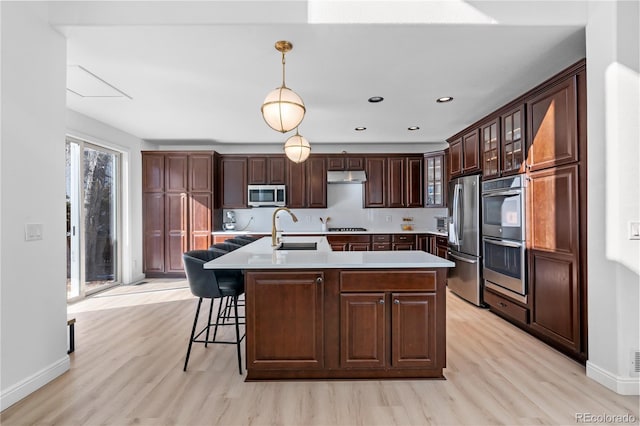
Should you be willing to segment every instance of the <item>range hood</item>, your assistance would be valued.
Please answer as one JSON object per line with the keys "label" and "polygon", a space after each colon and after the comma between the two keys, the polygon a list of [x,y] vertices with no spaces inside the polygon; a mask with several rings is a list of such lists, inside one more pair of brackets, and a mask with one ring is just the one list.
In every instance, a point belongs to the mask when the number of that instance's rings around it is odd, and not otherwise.
{"label": "range hood", "polygon": [[327,184],[361,184],[367,181],[365,170],[356,170],[354,171],[327,171]]}

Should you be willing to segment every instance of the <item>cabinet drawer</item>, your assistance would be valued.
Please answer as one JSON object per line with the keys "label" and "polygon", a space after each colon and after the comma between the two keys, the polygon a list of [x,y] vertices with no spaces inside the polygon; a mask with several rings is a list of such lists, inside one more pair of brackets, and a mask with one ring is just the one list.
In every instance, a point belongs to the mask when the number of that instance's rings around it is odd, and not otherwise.
{"label": "cabinet drawer", "polygon": [[375,251],[386,251],[391,250],[391,244],[389,243],[372,243],[372,250]]}
{"label": "cabinet drawer", "polygon": [[528,324],[529,314],[528,309],[520,306],[506,298],[503,297],[485,288],[484,291],[484,300],[490,307],[492,311],[499,312],[524,324]]}
{"label": "cabinet drawer", "polygon": [[436,239],[436,245],[439,246],[445,246],[445,248],[448,244],[448,238],[443,236],[437,236]]}
{"label": "cabinet drawer", "polygon": [[394,234],[391,240],[395,243],[408,243],[415,244],[416,240],[416,235],[414,234]]}
{"label": "cabinet drawer", "polygon": [[340,289],[345,292],[362,291],[435,291],[437,282],[436,271],[413,270],[407,271],[393,270],[389,271],[382,270],[340,271]]}
{"label": "cabinet drawer", "polygon": [[376,234],[372,235],[372,242],[377,243],[383,243],[387,242],[387,243],[391,241],[391,235],[387,234]]}

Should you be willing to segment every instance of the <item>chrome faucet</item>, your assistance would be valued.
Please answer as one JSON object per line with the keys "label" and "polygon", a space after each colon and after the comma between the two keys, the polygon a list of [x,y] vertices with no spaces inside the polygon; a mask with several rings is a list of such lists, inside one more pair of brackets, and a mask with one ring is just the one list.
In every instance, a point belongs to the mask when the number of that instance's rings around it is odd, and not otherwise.
{"label": "chrome faucet", "polygon": [[272,238],[272,247],[276,247],[279,242],[279,238],[277,238],[277,234],[278,230],[276,228],[276,217],[279,211],[285,211],[290,214],[294,222],[297,222],[298,220],[294,213],[290,211],[287,207],[279,207],[274,210],[272,217],[272,230],[271,234]]}

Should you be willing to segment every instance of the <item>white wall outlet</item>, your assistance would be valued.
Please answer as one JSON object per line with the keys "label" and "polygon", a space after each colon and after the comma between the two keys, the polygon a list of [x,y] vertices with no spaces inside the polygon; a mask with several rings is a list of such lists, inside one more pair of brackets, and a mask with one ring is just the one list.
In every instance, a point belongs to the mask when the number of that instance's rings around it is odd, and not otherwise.
{"label": "white wall outlet", "polygon": [[632,240],[640,240],[640,222],[634,221],[630,221],[629,224],[629,239]]}
{"label": "white wall outlet", "polygon": [[306,214],[305,219],[307,223],[311,223],[312,219],[313,218],[309,215],[307,215]]}
{"label": "white wall outlet", "polygon": [[43,224],[25,224],[25,241],[29,241],[42,240],[43,238]]}
{"label": "white wall outlet", "polygon": [[391,222],[392,220],[392,216],[390,215],[386,215],[385,217],[385,221],[387,222]]}

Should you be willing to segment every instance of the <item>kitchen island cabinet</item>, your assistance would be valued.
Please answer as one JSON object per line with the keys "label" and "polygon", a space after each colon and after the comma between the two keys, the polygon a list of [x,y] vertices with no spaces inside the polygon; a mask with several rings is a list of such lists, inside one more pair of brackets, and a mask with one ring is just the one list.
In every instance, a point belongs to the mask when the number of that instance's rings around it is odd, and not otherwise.
{"label": "kitchen island cabinet", "polygon": [[402,253],[390,251],[332,252],[326,237],[284,237],[285,242],[315,242],[318,250],[274,250],[268,237],[257,241],[207,263],[204,268],[243,269],[245,273],[247,380],[328,379],[443,378],[442,371],[446,364],[445,291],[447,270],[453,263],[421,251]]}

